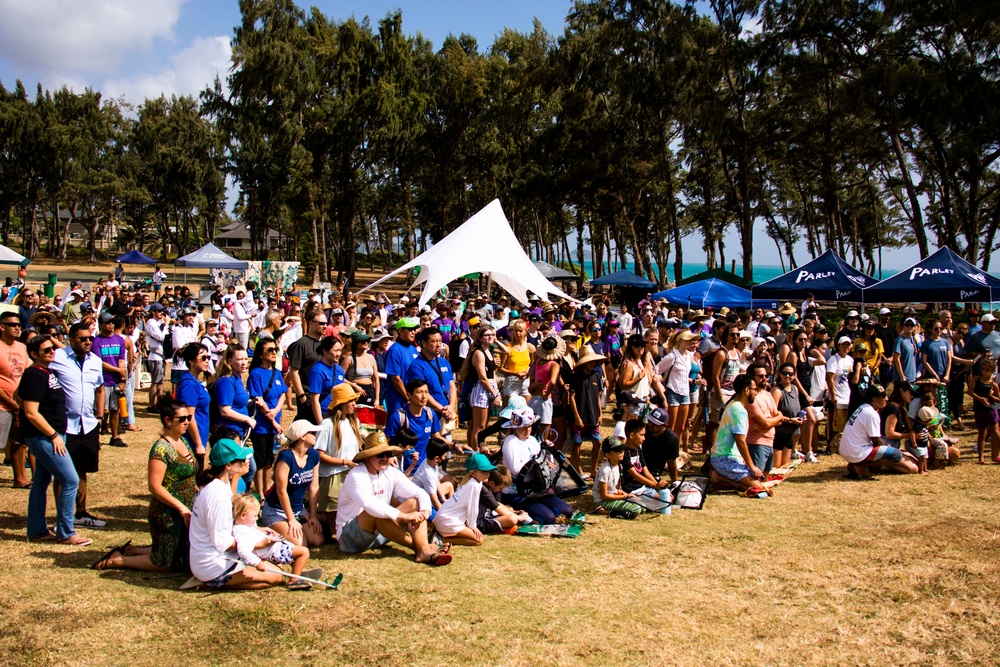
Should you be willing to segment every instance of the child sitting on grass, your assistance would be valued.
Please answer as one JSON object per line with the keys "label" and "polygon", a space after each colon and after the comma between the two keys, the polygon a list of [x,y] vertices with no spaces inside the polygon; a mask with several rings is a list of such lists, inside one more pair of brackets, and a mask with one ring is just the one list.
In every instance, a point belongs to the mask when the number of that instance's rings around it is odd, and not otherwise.
{"label": "child sitting on grass", "polygon": [[442,540],[446,543],[469,546],[479,546],[483,544],[484,537],[482,531],[476,526],[479,515],[479,501],[484,482],[488,480],[490,472],[497,469],[483,453],[475,453],[470,456],[466,463],[467,475],[462,481],[454,495],[441,505],[432,522]]}
{"label": "child sitting on grass", "polygon": [[500,495],[503,489],[512,484],[512,477],[506,466],[501,465],[490,471],[488,479],[483,483],[479,503],[479,515],[476,522],[477,528],[484,534],[513,534],[519,524],[532,522],[530,516],[524,511],[518,512],[500,502]]}
{"label": "child sitting on grass", "polygon": [[444,473],[441,466],[449,449],[449,444],[441,438],[436,436],[431,438],[427,445],[426,452],[426,457],[417,469],[412,478],[414,483],[428,493],[435,511],[440,509],[443,503],[453,496],[455,489],[455,479]]}
{"label": "child sitting on grass", "polygon": [[595,476],[593,491],[593,497],[598,513],[606,513],[615,518],[626,518],[631,519],[643,512],[644,508],[638,504],[628,501],[635,496],[620,490],[621,475],[620,464],[625,454],[625,445],[618,437],[610,436],[603,441],[601,449],[605,457]]}
{"label": "child sitting on grass", "polygon": [[403,454],[400,456],[399,467],[407,477],[412,477],[418,467],[419,459],[419,454],[415,449],[418,439],[417,435],[410,429],[406,427],[401,427],[388,441],[391,446],[398,447],[403,450]]}
{"label": "child sitting on grass", "polygon": [[[233,514],[234,518],[233,535],[239,557],[244,563],[261,571],[275,568],[268,568],[267,563],[292,565],[292,574],[301,575],[309,558],[309,551],[307,547],[294,545],[276,532],[268,528],[261,529],[257,525],[257,520],[260,513],[260,504],[254,496],[247,494],[233,495]],[[307,590],[312,587],[307,581],[291,580],[288,584],[289,590]]]}
{"label": "child sitting on grass", "polygon": [[624,430],[625,436],[625,449],[622,461],[622,490],[637,496],[643,496],[658,497],[659,490],[669,486],[670,482],[666,476],[660,481],[655,478],[646,463],[642,447],[645,440],[646,425],[641,419],[630,419],[625,424]]}

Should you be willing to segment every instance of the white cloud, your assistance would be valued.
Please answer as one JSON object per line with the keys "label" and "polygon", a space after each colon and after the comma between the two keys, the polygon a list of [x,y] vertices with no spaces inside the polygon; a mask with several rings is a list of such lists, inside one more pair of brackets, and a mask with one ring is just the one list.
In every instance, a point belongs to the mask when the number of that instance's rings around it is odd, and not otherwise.
{"label": "white cloud", "polygon": [[109,74],[116,71],[125,56],[136,49],[148,50],[156,38],[171,38],[183,4],[187,0],[0,0],[0,56],[22,66],[60,71],[73,71]]}
{"label": "white cloud", "polygon": [[172,95],[196,95],[213,81],[217,75],[224,81],[230,65],[231,49],[230,38],[223,36],[195,38],[191,44],[171,57],[171,67],[160,72],[106,80],[102,88],[104,96],[110,98],[122,97],[136,105],[148,98],[157,98],[162,94],[168,97]]}

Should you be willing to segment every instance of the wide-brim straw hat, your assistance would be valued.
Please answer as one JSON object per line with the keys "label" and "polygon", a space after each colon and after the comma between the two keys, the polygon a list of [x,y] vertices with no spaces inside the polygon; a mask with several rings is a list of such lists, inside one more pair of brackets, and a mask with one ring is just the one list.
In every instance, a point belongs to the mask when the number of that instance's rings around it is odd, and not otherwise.
{"label": "wide-brim straw hat", "polygon": [[332,408],[349,402],[358,400],[363,394],[357,391],[350,385],[346,383],[342,383],[332,388],[329,406]]}
{"label": "wide-brim straw hat", "polygon": [[359,463],[370,458],[387,452],[394,456],[402,455],[403,451],[401,448],[389,445],[384,432],[380,431],[374,431],[365,438],[361,451],[353,457],[353,462]]}
{"label": "wide-brim straw hat", "polygon": [[59,315],[53,312],[44,310],[38,310],[29,317],[29,324],[33,327],[35,327],[39,318],[46,317],[52,323],[56,323],[60,321]]}
{"label": "wide-brim straw hat", "polygon": [[595,353],[592,348],[586,347],[582,355],[577,362],[577,366],[581,366],[589,362],[603,362],[607,360],[607,356]]}
{"label": "wide-brim straw hat", "polygon": [[785,302],[779,310],[778,312],[781,314],[786,315],[794,314],[796,312],[796,308],[789,302]]}
{"label": "wide-brim straw hat", "polygon": [[[560,359],[565,355],[566,349],[566,342],[557,336],[546,336],[539,344],[536,349],[536,358],[546,361]],[[547,341],[554,341],[555,345],[551,349],[547,349],[547,344],[552,345]]]}

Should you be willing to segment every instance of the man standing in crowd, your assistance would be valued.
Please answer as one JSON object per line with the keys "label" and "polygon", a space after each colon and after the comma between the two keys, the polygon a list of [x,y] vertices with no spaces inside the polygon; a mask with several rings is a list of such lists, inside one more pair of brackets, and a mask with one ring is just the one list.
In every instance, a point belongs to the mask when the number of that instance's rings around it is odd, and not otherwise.
{"label": "man standing in crowd", "polygon": [[14,398],[23,371],[31,365],[25,345],[18,340],[21,330],[19,313],[6,311],[0,314],[0,376],[0,445],[7,445],[7,458],[13,468],[13,487],[18,488],[29,488],[31,483],[26,471],[26,446],[9,437],[12,426],[19,407]]}
{"label": "man standing in crowd", "polygon": [[148,411],[155,412],[159,400],[163,393],[163,385],[165,370],[165,361],[163,355],[163,343],[167,330],[167,324],[164,317],[164,307],[159,303],[153,303],[150,307],[150,316],[145,325],[145,330],[148,349],[148,355],[145,363],[147,371],[150,375],[150,384],[148,398]]}
{"label": "man standing in crowd", "polygon": [[62,386],[66,396],[67,419],[66,448],[72,459],[80,479],[77,495],[76,510],[74,525],[101,528],[107,523],[91,515],[87,510],[87,474],[99,471],[99,425],[104,413],[105,397],[103,365],[100,358],[91,352],[94,339],[88,326],[78,322],[69,327],[69,346],[57,350],[49,369]]}
{"label": "man standing in crowd", "polygon": [[894,345],[892,362],[894,371],[893,376],[894,381],[905,381],[912,384],[917,380],[917,362],[919,355],[913,335],[914,330],[917,324],[916,320],[911,317],[906,317],[902,324],[902,331],[895,341]]}
{"label": "man standing in crowd", "polygon": [[990,312],[981,317],[981,330],[974,334],[970,334],[967,349],[967,356],[972,357],[988,352],[995,359],[1000,359],[1000,333],[996,329],[996,318]]}
{"label": "man standing in crowd", "polygon": [[418,378],[427,383],[430,396],[428,404],[438,415],[442,424],[448,424],[454,419],[457,413],[458,396],[452,368],[448,360],[441,356],[442,342],[442,333],[436,328],[430,327],[420,331],[416,338],[420,352],[410,365],[405,374],[405,383]]}
{"label": "man standing in crowd", "polygon": [[94,339],[92,350],[101,358],[105,399],[104,412],[110,424],[111,439],[109,445],[115,447],[127,447],[120,437],[120,422],[119,397],[125,396],[127,353],[124,338],[114,332],[121,323],[113,314],[105,312],[99,317],[99,335]]}
{"label": "man standing in crowd", "polygon": [[407,405],[409,399],[405,387],[405,379],[408,368],[419,355],[419,351],[414,344],[416,330],[419,326],[419,322],[416,318],[404,317],[397,321],[397,341],[387,352],[385,370],[387,377],[387,384],[385,394],[386,412],[390,415]]}
{"label": "man standing in crowd", "polygon": [[294,393],[300,418],[306,418],[310,411],[309,407],[308,380],[310,370],[319,358],[319,346],[328,322],[326,316],[321,308],[317,307],[309,311],[309,318],[305,325],[305,334],[288,347],[289,368],[287,382]]}
{"label": "man standing in crowd", "polygon": [[181,310],[179,313],[180,321],[172,325],[171,332],[172,347],[174,352],[172,360],[171,383],[176,386],[185,371],[187,371],[187,366],[180,354],[181,350],[188,344],[198,339],[198,326],[195,320],[195,313],[191,310]]}

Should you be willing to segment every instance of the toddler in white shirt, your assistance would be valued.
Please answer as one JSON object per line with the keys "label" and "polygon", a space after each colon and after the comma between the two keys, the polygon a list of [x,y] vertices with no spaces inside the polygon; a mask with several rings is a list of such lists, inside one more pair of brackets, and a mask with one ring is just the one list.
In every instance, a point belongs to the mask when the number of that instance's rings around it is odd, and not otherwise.
{"label": "toddler in white shirt", "polygon": [[[260,504],[254,496],[247,494],[233,495],[233,513],[234,517],[233,534],[239,559],[248,565],[262,571],[266,570],[265,561],[278,565],[291,564],[292,574],[301,575],[309,558],[309,551],[307,547],[294,545],[277,532],[269,528],[258,528],[257,521],[260,511]],[[311,587],[309,583],[301,580],[291,580],[288,585],[289,590],[305,590]]]}

